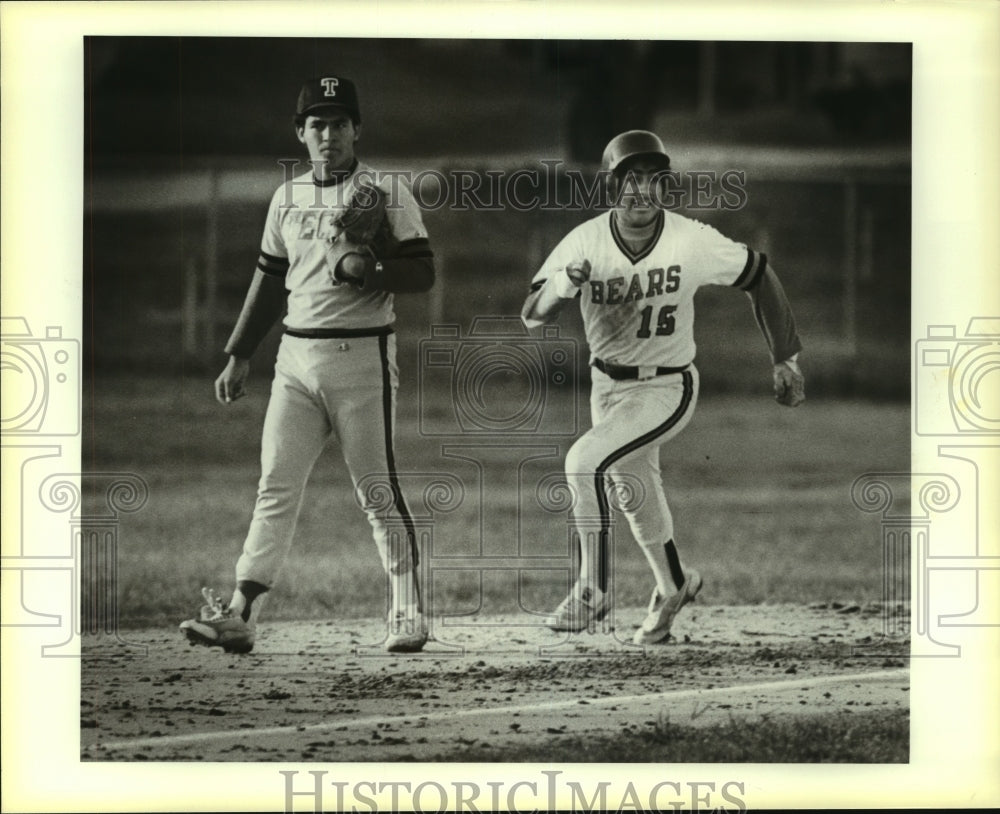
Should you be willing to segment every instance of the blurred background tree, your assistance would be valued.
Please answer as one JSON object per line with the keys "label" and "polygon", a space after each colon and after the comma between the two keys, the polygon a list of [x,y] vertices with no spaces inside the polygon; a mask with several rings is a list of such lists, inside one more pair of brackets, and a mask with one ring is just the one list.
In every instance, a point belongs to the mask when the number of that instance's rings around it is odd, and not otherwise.
{"label": "blurred background tree", "polygon": [[522,40],[342,40],[94,37],[87,40],[88,149],[96,155],[146,154],[257,155],[289,151],[292,108],[301,79],[335,70],[358,79],[364,119],[372,124],[365,136],[367,151],[380,155],[441,155],[530,151],[549,146],[563,147],[562,156],[592,162],[612,136],[623,129],[659,127],[665,139],[785,144],[865,144],[908,141],[910,117],[910,48],[904,44],[862,43]]}

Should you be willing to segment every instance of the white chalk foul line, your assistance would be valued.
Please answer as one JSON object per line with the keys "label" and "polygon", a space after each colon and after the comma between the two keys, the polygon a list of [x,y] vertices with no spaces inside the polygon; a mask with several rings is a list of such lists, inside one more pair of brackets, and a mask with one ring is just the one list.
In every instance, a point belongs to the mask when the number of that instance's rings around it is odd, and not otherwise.
{"label": "white chalk foul line", "polygon": [[637,703],[651,703],[746,693],[764,690],[804,689],[836,683],[909,680],[910,675],[908,669],[771,681],[722,687],[676,690],[628,696],[605,696],[499,707],[455,709],[402,715],[384,715],[304,725],[289,725],[263,728],[191,733],[171,736],[141,738],[95,743],[84,747],[84,751],[140,749],[151,746],[165,746],[295,734],[370,727],[386,723],[398,724],[426,722],[436,720],[536,712],[575,708],[585,705],[594,706],[613,706]]}

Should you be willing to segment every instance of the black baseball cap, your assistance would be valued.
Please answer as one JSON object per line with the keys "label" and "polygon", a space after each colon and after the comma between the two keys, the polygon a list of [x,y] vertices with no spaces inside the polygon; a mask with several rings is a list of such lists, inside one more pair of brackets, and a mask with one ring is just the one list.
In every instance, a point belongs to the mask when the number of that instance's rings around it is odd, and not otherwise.
{"label": "black baseball cap", "polygon": [[296,109],[296,117],[304,117],[321,108],[339,107],[348,111],[355,123],[360,122],[360,112],[356,87],[352,80],[332,74],[311,79],[304,83],[299,94]]}

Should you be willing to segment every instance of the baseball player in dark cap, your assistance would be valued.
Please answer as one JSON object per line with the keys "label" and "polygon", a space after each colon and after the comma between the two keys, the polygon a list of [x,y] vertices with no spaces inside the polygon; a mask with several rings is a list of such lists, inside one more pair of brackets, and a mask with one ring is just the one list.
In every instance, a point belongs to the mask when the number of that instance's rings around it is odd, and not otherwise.
{"label": "baseball player in dark cap", "polygon": [[719,234],[715,229],[665,208],[670,160],[658,135],[637,129],[619,134],[607,144],[602,160],[616,202],[612,209],[577,226],[559,243],[535,275],[521,315],[530,327],[554,320],[565,305],[578,300],[591,357],[592,375],[591,407],[593,426],[570,448],[565,464],[567,480],[574,492],[574,516],[580,541],[581,565],[578,581],[549,621],[554,630],[575,632],[590,628],[607,614],[611,606],[609,548],[610,502],[617,484],[639,496],[621,507],[654,575],[655,583],[646,617],[632,639],[639,645],[666,643],[675,614],[699,592],[703,581],[697,570],[682,565],[675,542],[674,525],[661,482],[659,448],[685,428],[696,405],[699,379],[694,363],[694,294],[706,284],[729,286],[747,293],[772,357],[775,398],[783,405],[795,407],[804,400],[804,381],[797,362],[801,346],[792,312],[781,285],[766,256]]}
{"label": "baseball player in dark cap", "polygon": [[398,375],[394,332],[393,294],[428,291],[436,277],[433,257],[420,210],[407,185],[380,176],[354,155],[362,125],[357,90],[351,79],[333,73],[306,81],[299,94],[294,119],[296,136],[309,152],[311,170],[281,185],[271,199],[257,264],[241,313],[225,348],[230,359],[215,383],[216,399],[226,405],[244,396],[250,358],[275,321],[287,310],[262,436],[260,481],[250,527],[235,569],[235,587],[227,603],[203,588],[205,603],[197,617],[180,623],[189,642],[245,653],[252,649],[263,595],[273,587],[292,542],[305,485],[313,465],[331,437],[339,443],[360,504],[367,515],[391,591],[385,647],[391,652],[418,652],[428,639],[417,572],[418,554],[413,524],[396,473],[394,438]]}

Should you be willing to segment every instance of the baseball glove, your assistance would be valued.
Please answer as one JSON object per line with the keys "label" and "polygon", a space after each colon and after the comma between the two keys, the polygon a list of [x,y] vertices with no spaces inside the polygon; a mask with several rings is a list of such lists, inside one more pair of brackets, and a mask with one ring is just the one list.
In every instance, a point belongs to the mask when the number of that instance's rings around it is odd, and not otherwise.
{"label": "baseball glove", "polygon": [[787,360],[774,365],[773,375],[775,399],[778,403],[786,406],[795,407],[802,403],[805,399],[804,384],[804,378],[796,361]]}
{"label": "baseball glove", "polygon": [[347,241],[359,246],[370,246],[383,228],[386,217],[386,205],[384,192],[376,186],[368,184],[358,186],[347,208],[335,219],[334,224]]}
{"label": "baseball glove", "polygon": [[338,266],[345,255],[352,253],[379,258],[384,257],[388,250],[391,234],[386,212],[385,194],[379,187],[369,184],[358,185],[347,207],[333,222],[334,230],[325,242],[325,252],[331,278],[337,285],[345,281],[340,275]]}

